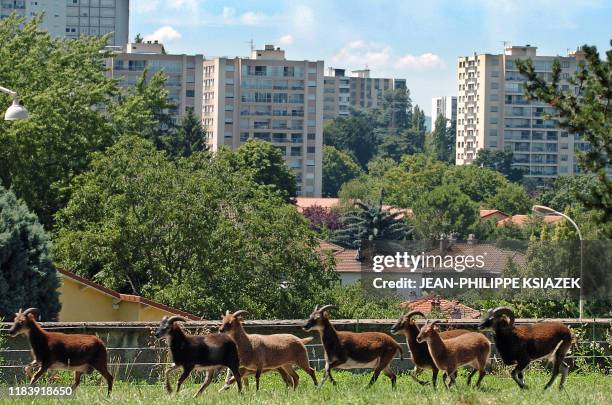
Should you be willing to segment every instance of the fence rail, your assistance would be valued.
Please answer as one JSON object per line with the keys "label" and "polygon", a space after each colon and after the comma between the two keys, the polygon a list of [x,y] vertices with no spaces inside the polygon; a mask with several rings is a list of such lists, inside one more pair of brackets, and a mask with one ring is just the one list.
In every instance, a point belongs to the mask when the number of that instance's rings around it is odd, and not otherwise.
{"label": "fence rail", "polygon": [[[72,333],[83,333],[96,334],[106,342],[109,352],[109,366],[121,378],[142,378],[153,380],[158,378],[162,369],[169,364],[168,350],[164,342],[153,338],[152,333],[158,326],[158,322],[81,322],[61,323],[41,323],[44,329]],[[593,318],[589,319],[548,319],[562,322],[581,332],[581,336],[568,358],[574,360],[583,359],[591,364],[612,365],[612,349],[610,345],[612,322],[611,318]],[[5,348],[0,348],[0,381],[23,378],[22,370],[31,360],[30,349],[25,338],[7,339]],[[301,330],[302,320],[253,320],[243,322],[247,333],[291,333],[301,337],[312,336]],[[395,320],[380,319],[350,320],[333,320],[332,324],[339,330],[388,332]],[[312,366],[318,369],[324,366],[323,348],[317,334],[314,341],[306,345]],[[221,321],[190,321],[183,325],[192,333],[204,333],[217,330]],[[401,358],[397,355],[393,366],[399,370],[412,368],[411,355],[403,336],[395,336],[404,350],[404,358],[409,361],[398,362]],[[442,320],[440,327],[445,328],[461,328],[475,329],[480,320]],[[521,324],[539,322],[544,319],[516,319],[515,324]],[[495,364],[501,361],[493,345],[490,361]],[[0,325],[0,334],[4,334],[11,324],[4,323]],[[419,319],[420,324],[425,322]]]}

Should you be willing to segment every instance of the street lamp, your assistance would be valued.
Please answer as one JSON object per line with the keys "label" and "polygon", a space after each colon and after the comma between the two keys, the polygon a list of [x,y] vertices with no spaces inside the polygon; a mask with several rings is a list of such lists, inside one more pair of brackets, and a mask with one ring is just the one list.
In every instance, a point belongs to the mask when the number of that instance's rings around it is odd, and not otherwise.
{"label": "street lamp", "polygon": [[12,97],[12,105],[8,107],[4,115],[4,119],[7,121],[13,121],[27,119],[29,114],[26,108],[19,103],[16,92],[6,88],[0,86],[0,92],[8,94]]}
{"label": "street lamp", "polygon": [[580,230],[577,224],[568,216],[549,207],[540,205],[535,205],[532,207],[532,211],[539,214],[552,213],[560,216],[564,218],[573,225],[577,232],[580,242],[580,275],[581,287],[579,293],[579,318],[582,319],[583,317],[583,291],[582,286],[584,282],[583,275],[583,259],[584,255],[583,248],[583,238]]}

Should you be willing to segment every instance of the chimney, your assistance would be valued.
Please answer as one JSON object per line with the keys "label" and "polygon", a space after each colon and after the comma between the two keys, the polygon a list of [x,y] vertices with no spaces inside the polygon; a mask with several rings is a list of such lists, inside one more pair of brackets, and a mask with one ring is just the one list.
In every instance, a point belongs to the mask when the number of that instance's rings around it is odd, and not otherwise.
{"label": "chimney", "polygon": [[448,243],[449,241],[445,234],[441,234],[440,237],[439,241],[440,243],[440,254],[443,255],[445,254],[448,249]]}
{"label": "chimney", "polygon": [[472,245],[476,244],[478,240],[477,239],[474,234],[469,234],[467,241],[468,245]]}

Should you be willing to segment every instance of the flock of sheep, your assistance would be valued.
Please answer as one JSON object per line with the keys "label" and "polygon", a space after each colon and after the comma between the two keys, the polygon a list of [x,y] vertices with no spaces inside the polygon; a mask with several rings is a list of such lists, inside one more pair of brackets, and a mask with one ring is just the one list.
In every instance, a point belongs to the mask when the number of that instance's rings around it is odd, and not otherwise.
{"label": "flock of sheep", "polygon": [[[322,386],[328,379],[335,385],[332,369],[374,369],[369,385],[374,383],[381,372],[390,378],[393,388],[396,384],[396,376],[390,365],[397,351],[403,357],[402,349],[395,339],[385,333],[337,331],[329,320],[329,311],[335,306],[326,305],[316,307],[302,327],[306,331],[318,331],[325,353],[325,373],[319,385],[314,368],[310,368],[306,345],[312,338],[299,338],[290,334],[247,334],[242,325],[246,310],[224,314],[219,332],[205,335],[191,335],[186,333],[179,323],[188,321],[180,316],[163,317],[155,334],[159,338],[166,337],[174,363],[165,372],[167,392],[172,392],[168,377],[172,371],[182,367],[182,373],[177,382],[177,390],[194,369],[206,370],[205,379],[196,396],[210,384],[215,371],[222,368],[229,369],[222,391],[235,383],[240,392],[249,375],[254,374],[258,390],[262,372],[278,371],[288,387],[297,388],[299,377],[293,367],[299,367],[311,377],[315,385]],[[416,310],[401,316],[391,329],[391,333],[405,335],[415,368],[410,376],[422,385],[428,383],[417,378],[422,369],[432,369],[434,388],[439,370],[444,372],[444,384],[448,387],[454,384],[458,368],[470,365],[473,369],[468,378],[468,386],[474,374],[480,372],[476,386],[481,384],[491,349],[491,342],[481,333],[463,329],[457,329],[440,332],[437,326],[439,321],[427,322],[420,330],[413,317],[424,315]],[[573,342],[573,334],[567,326],[557,321],[514,326],[515,316],[510,308],[500,307],[490,310],[478,329],[492,329],[497,349],[504,363],[516,365],[511,376],[521,388],[526,388],[523,371],[531,361],[546,357],[552,360],[553,366],[551,378],[544,388],[550,387],[561,372],[559,388],[563,387],[569,368],[564,360]],[[109,396],[112,390],[113,376],[108,372],[106,347],[98,337],[90,335],[47,332],[36,322],[37,308],[31,308],[17,313],[9,332],[11,336],[24,335],[28,338],[34,359],[25,370],[36,370],[29,381],[32,386],[47,370],[64,369],[75,371],[73,390],[79,385],[82,374],[96,370],[107,380]]]}

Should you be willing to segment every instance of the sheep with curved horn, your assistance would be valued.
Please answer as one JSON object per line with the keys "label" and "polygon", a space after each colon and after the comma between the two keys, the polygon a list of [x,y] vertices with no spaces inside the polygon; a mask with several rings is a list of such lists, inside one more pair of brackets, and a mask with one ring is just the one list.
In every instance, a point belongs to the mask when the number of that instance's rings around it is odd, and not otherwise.
{"label": "sheep with curved horn", "polygon": [[493,329],[496,347],[505,365],[516,365],[511,374],[516,383],[522,388],[527,388],[524,379],[524,369],[534,360],[547,357],[553,361],[553,368],[551,377],[545,388],[549,388],[554,382],[557,376],[561,371],[560,389],[562,388],[570,368],[564,360],[572,345],[574,337],[569,327],[559,322],[542,322],[524,325],[514,325],[515,317],[514,313],[509,307],[499,307],[489,310],[487,316],[479,326],[480,329]]}
{"label": "sheep with curved horn", "polygon": [[382,372],[390,378],[393,389],[396,385],[396,375],[389,366],[395,354],[399,351],[403,357],[401,346],[390,336],[379,332],[368,332],[356,333],[336,330],[329,320],[328,309],[337,308],[333,305],[325,305],[321,307],[316,306],[309,319],[303,324],[302,328],[307,331],[318,330],[325,353],[325,374],[319,387],[323,385],[328,378],[335,385],[331,370],[335,368],[344,369],[367,368],[374,368],[374,373],[369,384],[370,387]]}
{"label": "sheep with curved horn", "polygon": [[48,370],[60,369],[71,370],[75,372],[74,382],[71,388],[76,389],[79,385],[82,374],[89,374],[95,369],[106,379],[108,387],[108,396],[112,393],[113,377],[109,372],[107,366],[107,352],[105,344],[97,336],[81,334],[67,334],[56,332],[47,332],[36,322],[36,316],[39,312],[38,308],[29,308],[25,311],[20,311],[15,314],[14,322],[8,333],[13,337],[20,335],[25,335],[30,343],[34,360],[27,368],[36,366],[40,367],[29,380],[31,386]]}
{"label": "sheep with curved horn", "polygon": [[[218,368],[227,367],[235,376],[239,376],[239,366],[240,362],[238,350],[235,342],[226,335],[218,333],[212,333],[203,336],[197,335],[189,335],[180,327],[179,322],[188,322],[185,318],[178,316],[163,316],[155,335],[158,339],[166,336],[174,364],[165,371],[165,379],[166,389],[169,393],[173,392],[169,381],[170,372],[182,366],[183,371],[177,383],[176,392],[180,390],[181,385],[194,369],[202,369],[206,371],[205,381],[195,395],[200,395],[212,381],[213,374]],[[238,391],[242,389],[240,378],[238,378]]]}
{"label": "sheep with curved horn", "polygon": [[[432,381],[434,388],[436,387],[438,370],[429,352],[427,344],[417,342],[417,337],[420,331],[413,317],[416,316],[426,317],[421,311],[411,311],[408,313],[403,314],[393,326],[390,331],[393,334],[404,334],[406,339],[407,344],[412,354],[412,360],[415,366],[414,370],[409,374],[415,381],[422,385],[428,384],[428,382],[419,380],[418,375],[425,369],[432,369]],[[440,332],[441,339],[447,339],[471,332],[465,329],[454,329]]]}
{"label": "sheep with curved horn", "polygon": [[[491,343],[482,333],[474,332],[468,332],[452,338],[443,340],[440,336],[437,325],[441,320],[437,320],[430,322],[429,319],[421,329],[417,338],[417,342],[421,343],[426,342],[430,355],[438,369],[445,371],[445,375],[443,381],[448,389],[455,383],[456,375],[456,370],[463,365],[471,365],[474,369],[470,374],[468,378],[468,385],[470,385],[471,379],[475,372],[479,370],[479,377],[476,383],[476,387],[479,387],[483,378],[486,373],[486,368],[491,348]],[[449,383],[446,382],[447,378],[451,379]]]}
{"label": "sheep with curved horn", "polygon": [[[226,333],[235,340],[240,354],[241,376],[245,377],[254,372],[256,380],[256,388],[259,389],[260,376],[263,372],[275,370],[279,372],[287,384],[290,380],[294,389],[298,386],[299,375],[292,369],[295,364],[309,374],[315,385],[318,385],[314,369],[310,366],[307,351],[305,345],[310,342],[313,338],[299,338],[290,334],[275,334],[271,335],[247,334],[242,325],[246,310],[239,310],[232,314],[228,311],[222,317],[222,324],[219,332]],[[234,380],[230,378],[222,389],[226,389]]]}

